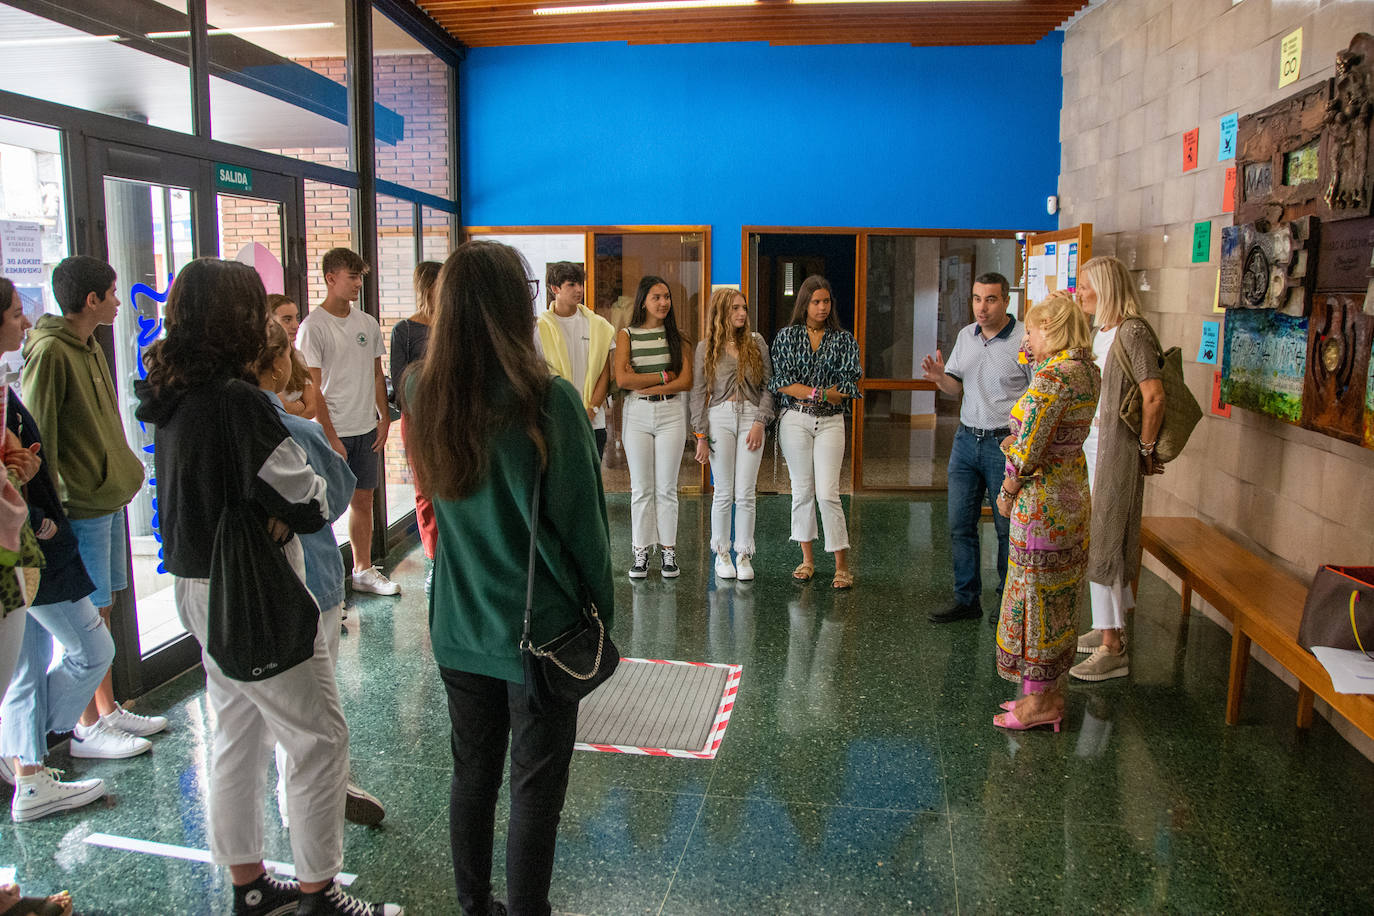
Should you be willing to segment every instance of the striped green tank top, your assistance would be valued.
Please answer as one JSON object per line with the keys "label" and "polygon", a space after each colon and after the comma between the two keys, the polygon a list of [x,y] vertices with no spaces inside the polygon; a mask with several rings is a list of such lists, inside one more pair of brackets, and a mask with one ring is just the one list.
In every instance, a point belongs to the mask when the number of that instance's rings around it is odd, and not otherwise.
{"label": "striped green tank top", "polygon": [[668,370],[671,364],[670,354],[665,331],[662,327],[651,329],[627,327],[626,331],[629,337],[630,347],[630,366],[636,373],[655,373]]}

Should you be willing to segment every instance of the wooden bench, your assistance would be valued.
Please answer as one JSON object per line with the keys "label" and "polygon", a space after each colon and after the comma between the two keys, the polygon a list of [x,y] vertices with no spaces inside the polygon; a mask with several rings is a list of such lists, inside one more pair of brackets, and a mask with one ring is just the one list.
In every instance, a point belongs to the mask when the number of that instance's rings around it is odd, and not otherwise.
{"label": "wooden bench", "polygon": [[1234,624],[1225,722],[1238,723],[1252,641],[1261,647],[1299,681],[1296,723],[1299,728],[1311,727],[1314,697],[1319,696],[1365,734],[1374,737],[1374,696],[1341,694],[1333,689],[1329,675],[1316,657],[1298,644],[1298,633],[1308,587],[1199,519],[1188,517],[1147,517],[1142,522],[1142,547],[1182,580],[1182,615],[1190,614],[1192,592],[1196,592]]}

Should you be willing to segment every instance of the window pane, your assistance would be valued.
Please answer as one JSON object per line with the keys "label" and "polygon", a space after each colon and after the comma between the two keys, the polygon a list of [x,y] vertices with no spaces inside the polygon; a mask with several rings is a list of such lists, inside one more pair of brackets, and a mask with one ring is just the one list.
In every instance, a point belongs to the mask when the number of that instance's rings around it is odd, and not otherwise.
{"label": "window pane", "polygon": [[347,247],[357,250],[353,228],[356,209],[356,192],[351,189],[306,179],[304,185],[306,237],[306,269],[308,280],[308,296],[312,304],[322,301],[325,295],[325,287],[320,265],[323,254],[334,247]]}
{"label": "window pane", "polygon": [[[413,289],[413,274],[416,263],[413,206],[410,202],[379,195],[377,199],[379,257],[375,266],[380,298],[380,321],[387,354],[383,369],[391,374],[390,356],[391,334],[396,322],[413,314],[416,306]],[[405,458],[400,429],[397,424],[389,435],[385,453],[384,479],[386,488],[388,525],[393,524],[416,506],[409,468]],[[401,383],[399,378],[392,378],[393,385]]]}
{"label": "window pane", "polygon": [[261,278],[268,294],[282,294],[285,290],[284,261],[285,237],[283,219],[283,207],[282,202],[222,194],[216,197],[219,220],[219,250],[222,258],[240,261],[254,267]]}
{"label": "window pane", "polygon": [[453,214],[427,207],[422,207],[423,231],[422,247],[424,260],[444,262],[452,251],[451,230]]}
{"label": "window pane", "polygon": [[290,4],[267,0],[209,0],[207,7],[211,69],[210,91],[212,132],[215,139],[343,168],[350,168],[345,0],[316,0],[309,4]]}
{"label": "window pane", "polygon": [[185,633],[174,608],[171,577],[162,565],[161,539],[156,524],[153,430],[141,424],[133,414],[137,403],[132,386],[141,377],[143,352],[161,334],[162,304],[176,272],[192,259],[192,192],[187,189],[126,180],[106,178],[104,183],[107,243],[122,299],[131,307],[120,308],[113,330],[115,347],[114,371],[121,417],[129,445],[145,463],[145,483],[128,507],[127,515],[132,551],[132,571],[140,649],[144,656]]}
{"label": "window pane", "polygon": [[157,4],[61,0],[44,4],[44,16],[20,10],[10,3],[0,3],[0,34],[5,35],[5,53],[0,55],[0,85],[7,91],[186,133],[193,131],[189,71],[189,22],[184,1],[164,0]]}
{"label": "window pane", "polygon": [[[52,268],[68,254],[62,157],[60,150],[60,133],[56,130],[0,118],[0,246],[4,259],[0,272],[16,283],[31,323],[45,312],[61,313],[51,292],[50,279]],[[11,355],[17,366],[18,353]]]}
{"label": "window pane", "polygon": [[451,197],[449,166],[450,122],[449,67],[386,17],[374,9],[373,16],[374,133],[378,178],[395,182],[445,198]]}
{"label": "window pane", "polygon": [[546,285],[547,268],[549,264],[564,261],[585,265],[586,238],[584,233],[546,234],[512,234],[473,235],[472,239],[482,239],[500,242],[509,245],[519,251],[529,267],[528,278],[540,282],[540,301],[533,306],[536,314],[544,309],[548,300]]}

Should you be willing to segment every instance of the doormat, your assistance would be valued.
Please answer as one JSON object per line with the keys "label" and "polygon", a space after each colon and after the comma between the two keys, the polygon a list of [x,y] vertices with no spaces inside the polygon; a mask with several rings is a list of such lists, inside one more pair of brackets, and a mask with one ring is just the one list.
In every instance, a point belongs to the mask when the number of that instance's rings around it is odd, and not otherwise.
{"label": "doormat", "polygon": [[740,665],[631,658],[623,658],[613,676],[580,703],[575,749],[581,750],[694,759],[714,759],[721,744],[734,706],[742,671]]}

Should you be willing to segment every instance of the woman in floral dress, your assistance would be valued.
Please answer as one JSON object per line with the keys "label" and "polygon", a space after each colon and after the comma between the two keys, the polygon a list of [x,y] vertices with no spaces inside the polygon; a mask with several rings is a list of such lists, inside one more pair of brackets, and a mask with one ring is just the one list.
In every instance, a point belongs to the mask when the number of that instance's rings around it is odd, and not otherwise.
{"label": "woman in floral dress", "polygon": [[1025,318],[1027,342],[1036,371],[1027,392],[1012,409],[1009,434],[1002,447],[1007,457],[1006,477],[996,503],[999,511],[1010,518],[1010,558],[997,634],[997,665],[1000,676],[1022,684],[1022,697],[1002,705],[1006,711],[993,719],[996,726],[1019,730],[1049,724],[1058,732],[1064,711],[1062,683],[1075,658],[1077,608],[1088,559],[1090,505],[1083,442],[1090,429],[1100,389],[1100,373],[1094,364],[1089,323],[1069,293],[1057,293],[1030,309]]}

